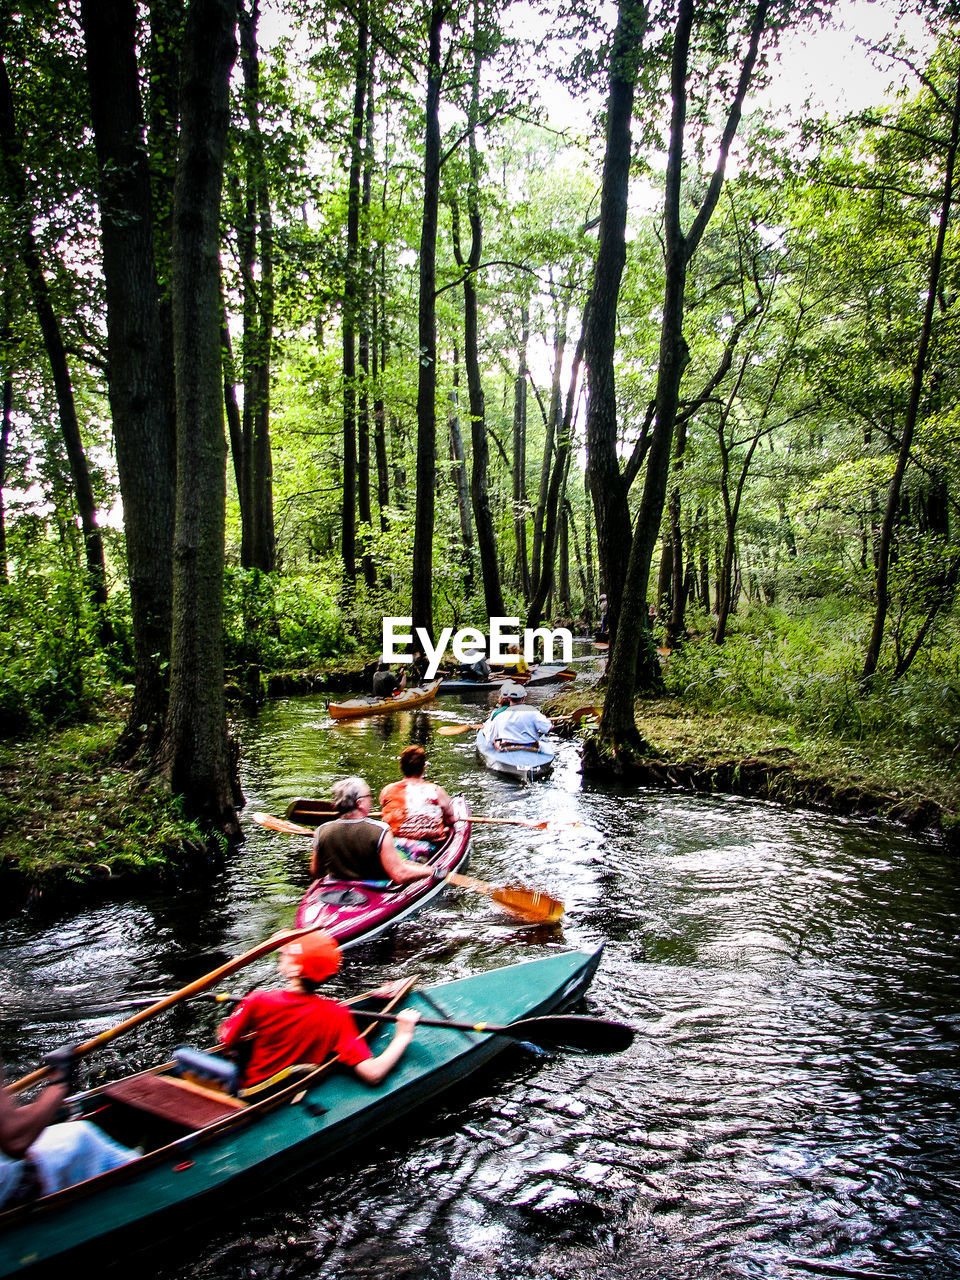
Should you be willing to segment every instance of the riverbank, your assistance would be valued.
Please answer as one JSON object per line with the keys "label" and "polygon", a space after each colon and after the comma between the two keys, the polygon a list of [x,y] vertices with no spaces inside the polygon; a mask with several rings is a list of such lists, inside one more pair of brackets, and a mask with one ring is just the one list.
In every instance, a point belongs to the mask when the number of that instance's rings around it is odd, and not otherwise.
{"label": "riverbank", "polygon": [[46,895],[81,892],[91,888],[101,892],[142,879],[167,880],[205,873],[219,861],[226,846],[183,817],[177,800],[169,796],[156,780],[149,780],[116,764],[111,758],[126,718],[126,702],[119,696],[102,706],[92,720],[22,740],[0,742],[0,882],[9,905],[36,902]]}
{"label": "riverbank", "polygon": [[[804,735],[794,724],[770,717],[687,708],[678,698],[636,701],[636,723],[651,751],[631,767],[628,780],[635,785],[704,792],[720,791],[810,807],[845,816],[879,817],[902,823],[911,830],[941,839],[953,852],[960,853],[960,755],[935,757],[918,753],[909,743],[878,738],[853,743],[826,736]],[[568,712],[585,702],[584,690],[567,689],[549,703],[549,714]],[[584,772],[595,778],[622,778],[606,761],[586,762]],[[591,701],[602,710],[602,688],[593,688]]]}

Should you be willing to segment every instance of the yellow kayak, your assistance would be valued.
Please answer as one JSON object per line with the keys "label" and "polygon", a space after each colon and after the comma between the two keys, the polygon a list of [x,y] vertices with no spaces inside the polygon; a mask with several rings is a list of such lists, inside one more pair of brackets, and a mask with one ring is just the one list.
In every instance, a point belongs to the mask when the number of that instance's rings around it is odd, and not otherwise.
{"label": "yellow kayak", "polygon": [[386,714],[409,709],[431,702],[436,696],[440,683],[439,679],[428,685],[413,687],[386,698],[371,696],[352,699],[342,703],[328,703],[329,714],[336,720],[341,720],[381,714]]}

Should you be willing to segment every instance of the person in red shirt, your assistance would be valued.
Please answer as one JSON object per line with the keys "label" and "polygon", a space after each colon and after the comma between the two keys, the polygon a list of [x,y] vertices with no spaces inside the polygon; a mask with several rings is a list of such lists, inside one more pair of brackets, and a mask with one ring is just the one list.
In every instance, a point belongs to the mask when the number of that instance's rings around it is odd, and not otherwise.
{"label": "person in red shirt", "polygon": [[316,987],[339,970],[342,955],[335,939],[319,930],[286,944],[279,952],[278,970],[287,982],[282,990],[257,992],[245,998],[220,1028],[220,1040],[228,1050],[250,1043],[250,1053],[243,1072],[243,1084],[247,1087],[259,1083],[287,1067],[300,1063],[321,1063],[333,1054],[368,1084],[377,1085],[401,1058],[412,1038],[419,1015],[413,1010],[400,1011],[394,1037],[376,1058],[359,1034],[350,1009],[339,1002],[317,995]]}

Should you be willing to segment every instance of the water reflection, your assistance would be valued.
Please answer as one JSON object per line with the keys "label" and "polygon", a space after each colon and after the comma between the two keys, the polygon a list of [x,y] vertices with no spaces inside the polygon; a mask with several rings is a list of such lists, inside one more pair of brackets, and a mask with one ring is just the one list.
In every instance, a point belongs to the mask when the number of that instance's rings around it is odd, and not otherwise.
{"label": "water reflection", "polygon": [[[280,812],[294,796],[328,794],[333,779],[357,771],[377,789],[396,776],[396,756],[410,740],[428,746],[430,775],[451,791],[463,790],[479,815],[555,820],[549,831],[477,826],[472,869],[486,880],[540,885],[568,904],[560,932],[519,927],[478,894],[451,894],[392,934],[353,953],[340,989],[366,986],[400,970],[437,981],[563,946],[608,945],[587,1007],[642,1029],[630,1052],[606,1057],[562,1053],[538,1060],[513,1050],[497,1068],[338,1165],[269,1192],[184,1253],[157,1264],[163,1277],[426,1277],[835,1276],[953,1277],[960,1271],[960,1181],[956,1174],[960,968],[956,868],[936,850],[893,830],[733,799],[622,793],[581,785],[575,744],[562,743],[552,777],[528,787],[488,773],[475,761],[471,737],[438,737],[436,725],[478,720],[477,702],[448,701],[397,717],[332,726],[319,699],[272,703],[242,728],[247,808]],[[249,825],[247,846],[232,857],[216,885],[82,911],[6,921],[0,939],[0,1030],[4,1054],[18,1074],[54,1043],[92,1035],[118,1017],[89,1011],[110,998],[175,988],[291,920],[307,879],[307,842]],[[215,1010],[195,1003],[149,1024],[96,1059],[98,1075],[154,1061],[175,1038],[202,1041],[214,1032]],[[273,973],[269,959],[242,976],[246,986]]]}

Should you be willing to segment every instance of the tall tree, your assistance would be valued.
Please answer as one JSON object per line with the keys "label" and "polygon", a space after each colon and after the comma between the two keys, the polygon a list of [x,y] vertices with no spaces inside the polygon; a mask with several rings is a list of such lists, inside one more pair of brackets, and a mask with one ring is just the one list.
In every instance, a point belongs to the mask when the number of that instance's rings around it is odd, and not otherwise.
{"label": "tall tree", "polygon": [[443,0],[432,0],[429,19],[424,146],[424,178],[419,267],[418,340],[419,357],[417,407],[416,499],[412,575],[411,612],[413,625],[433,637],[433,541],[435,509],[436,463],[436,260],[440,185],[441,139],[439,108],[443,69],[441,63],[441,36],[448,9]]}
{"label": "tall tree", "polygon": [[123,746],[133,752],[142,742],[152,750],[160,740],[166,708],[172,598],[172,557],[175,496],[175,409],[171,371],[165,361],[172,347],[166,328],[168,313],[161,305],[155,246],[153,203],[137,57],[136,6],[132,0],[82,0],[81,15],[86,46],[88,84],[98,166],[101,234],[107,310],[108,384],[124,515],[135,661],[134,695]]}
{"label": "tall tree", "polygon": [[[618,625],[608,671],[608,692],[599,731],[600,739],[617,750],[639,741],[632,704],[635,688],[654,690],[663,681],[652,637],[646,625],[648,580],[655,543],[659,534],[668,481],[681,380],[689,358],[683,327],[687,270],[720,197],[729,151],[739,125],[744,99],[751,80],[767,18],[769,0],[759,0],[752,18],[735,91],[722,129],[716,165],[704,196],[687,232],[682,229],[682,203],[690,44],[695,11],[693,0],[679,0],[673,38],[671,77],[672,108],[664,196],[664,297],[661,319],[653,435],[647,459],[644,485],[630,551]],[[711,14],[714,22],[724,22],[724,13]]]}
{"label": "tall tree", "polygon": [[513,452],[512,488],[517,585],[524,600],[529,600],[531,589],[527,544],[526,444],[527,422],[527,354],[530,336],[529,303],[525,295],[521,304],[520,331],[517,372],[514,381]]}
{"label": "tall tree", "polygon": [[365,113],[364,106],[369,77],[368,60],[368,21],[366,0],[361,0],[357,23],[357,47],[354,71],[354,92],[349,147],[347,241],[341,334],[343,367],[343,491],[341,533],[342,554],[345,574],[350,582],[356,578],[357,471],[358,467],[357,432],[357,388],[356,337],[361,289],[360,272],[360,231],[362,163]]}
{"label": "tall tree", "polygon": [[485,606],[488,617],[502,617],[505,613],[500,575],[496,531],[489,495],[489,453],[484,394],[480,368],[479,349],[477,273],[482,256],[482,219],[480,205],[481,174],[477,135],[480,112],[480,83],[487,39],[480,0],[475,0],[471,81],[467,136],[468,148],[467,212],[470,229],[470,248],[465,259],[461,249],[457,200],[453,201],[454,252],[458,265],[463,268],[464,326],[464,356],[470,412],[472,454],[470,489],[480,560]]}
{"label": "tall tree", "polygon": [[246,173],[243,226],[239,239],[243,288],[243,448],[241,468],[242,564],[270,573],[275,568],[276,552],[273,501],[273,477],[270,429],[270,391],[275,303],[273,219],[269,176],[260,118],[261,81],[258,42],[259,0],[251,0],[249,11],[242,2],[239,8],[240,51],[244,87],[243,96],[247,125],[243,145]]}
{"label": "tall tree", "polygon": [[626,230],[631,150],[631,125],[638,64],[649,12],[643,0],[621,0],[610,59],[606,133],[597,251],[585,339],[585,354],[589,391],[586,422],[587,469],[596,525],[600,580],[608,601],[607,617],[611,632],[616,632],[629,553],[631,530],[626,484],[621,471],[618,449],[618,425],[614,363],[617,305],[626,255]]}
{"label": "tall tree", "polygon": [[174,194],[172,275],[177,411],[177,488],[174,560],[170,698],[164,738],[158,759],[175,792],[184,797],[186,809],[235,836],[240,833],[234,806],[239,796],[231,760],[225,709],[223,663],[223,590],[226,454],[221,380],[219,234],[220,204],[229,113],[229,77],[236,55],[236,0],[191,0],[186,17],[180,102],[181,133]]}

